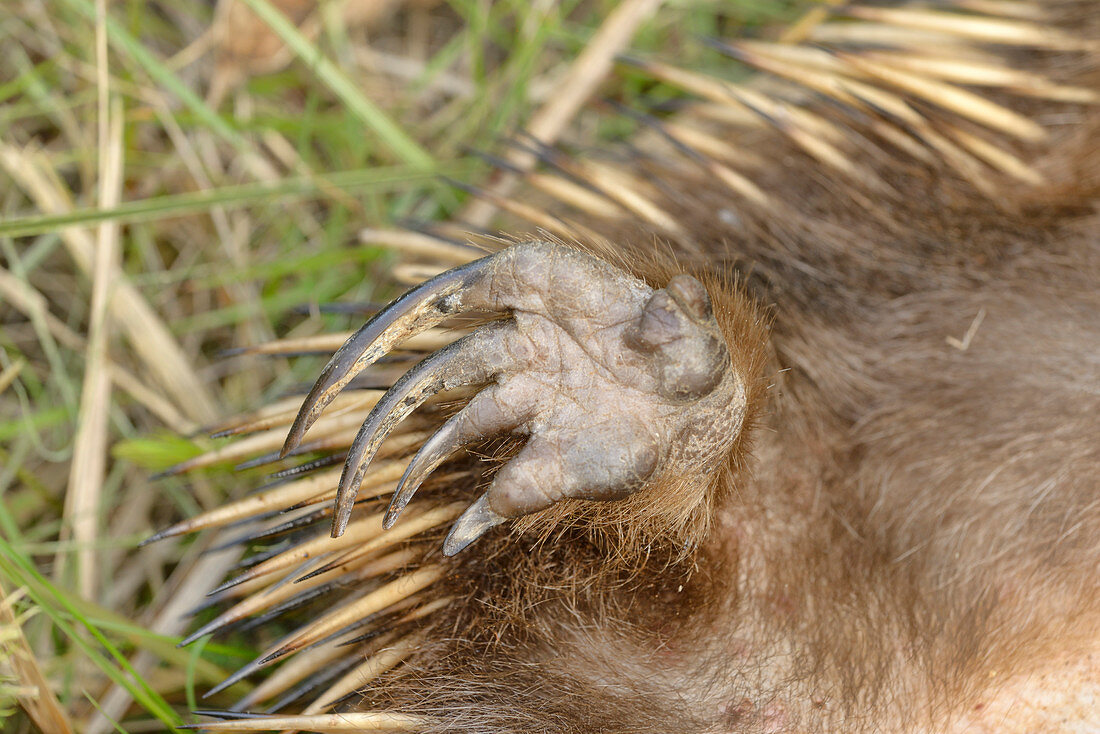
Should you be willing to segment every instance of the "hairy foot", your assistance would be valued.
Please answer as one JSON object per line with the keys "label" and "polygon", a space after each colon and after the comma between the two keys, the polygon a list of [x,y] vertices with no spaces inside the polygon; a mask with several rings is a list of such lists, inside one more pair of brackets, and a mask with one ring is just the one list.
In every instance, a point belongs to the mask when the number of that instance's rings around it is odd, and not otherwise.
{"label": "hairy foot", "polygon": [[546,508],[563,499],[618,500],[666,477],[715,464],[737,437],[746,410],[745,382],[735,371],[704,285],[689,275],[677,275],[658,291],[596,257],[559,245],[540,242],[518,245],[444,273],[416,287],[386,307],[351,337],[332,358],[305,400],[283,448],[290,452],[336,394],[363,370],[403,340],[462,311],[486,311],[509,316],[483,326],[418,363],[387,391],[365,420],[350,449],[339,484],[332,534],[338,538],[346,527],[364,472],[387,435],[399,422],[435,393],[465,385],[485,386],[420,448],[401,477],[383,524],[390,528],[427,476],[463,446],[490,436],[511,433],[528,437],[525,446],[499,470],[483,495],[455,522],[443,546],[446,556],[459,552],[493,526]]}

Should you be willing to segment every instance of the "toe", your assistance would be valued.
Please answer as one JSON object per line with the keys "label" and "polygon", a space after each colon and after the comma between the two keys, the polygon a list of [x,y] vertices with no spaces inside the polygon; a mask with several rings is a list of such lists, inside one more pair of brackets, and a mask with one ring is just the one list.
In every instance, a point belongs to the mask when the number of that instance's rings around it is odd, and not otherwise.
{"label": "toe", "polygon": [[565,498],[606,501],[620,499],[638,490],[653,473],[659,462],[659,442],[639,425],[628,419],[616,418],[584,430],[533,437],[518,455],[500,469],[488,491],[489,505],[500,516],[514,518],[542,510]]}
{"label": "toe", "polygon": [[424,444],[411,461],[399,483],[383,522],[385,528],[391,527],[427,476],[457,451],[468,444],[502,433],[515,430],[531,419],[536,413],[537,397],[522,381],[517,380],[504,385],[493,385],[480,392],[461,410],[453,416]]}

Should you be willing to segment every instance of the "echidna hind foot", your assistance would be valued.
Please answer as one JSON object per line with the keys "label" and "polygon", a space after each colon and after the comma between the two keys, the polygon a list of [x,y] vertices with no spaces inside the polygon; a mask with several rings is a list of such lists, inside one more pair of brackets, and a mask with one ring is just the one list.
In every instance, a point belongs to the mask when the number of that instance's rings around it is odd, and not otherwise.
{"label": "echidna hind foot", "polygon": [[411,368],[377,401],[351,444],[338,485],[332,535],[339,538],[347,527],[360,485],[379,448],[397,424],[436,393],[476,384],[480,389],[423,444],[403,472],[382,524],[390,529],[429,474],[467,445],[503,434],[521,436],[526,441],[517,454],[499,467],[486,490],[455,522],[443,546],[444,555],[453,556],[495,525],[544,510],[566,500],[620,500],[641,492],[658,494],[664,517],[626,518],[626,523],[649,521],[648,538],[673,538],[685,531],[682,516],[705,502],[709,479],[735,445],[748,408],[746,378],[734,368],[730,349],[758,349],[759,345],[728,345],[716,319],[706,288],[691,275],[677,275],[659,290],[595,257],[556,243],[520,244],[444,273],[420,285],[378,313],[334,355],[302,405],[283,450],[294,450],[323,409],[352,379],[403,340],[454,315],[475,311],[507,317],[481,326]]}

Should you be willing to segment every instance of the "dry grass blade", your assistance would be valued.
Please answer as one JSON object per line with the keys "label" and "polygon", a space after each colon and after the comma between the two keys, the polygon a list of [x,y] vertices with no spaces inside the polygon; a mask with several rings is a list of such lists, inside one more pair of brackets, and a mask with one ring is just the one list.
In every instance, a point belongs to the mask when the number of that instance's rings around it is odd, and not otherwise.
{"label": "dry grass blade", "polygon": [[51,734],[70,734],[74,731],[67,715],[54,694],[52,686],[38,666],[37,660],[22,631],[20,620],[16,615],[13,607],[19,596],[18,590],[8,595],[0,584],[0,671],[9,669],[19,687],[18,701],[41,731]]}
{"label": "dry grass blade", "polygon": [[471,186],[460,186],[482,200],[492,203],[494,207],[527,221],[536,227],[568,241],[575,240],[592,233],[582,226],[576,223],[566,221],[560,217],[548,214],[539,207],[526,204],[499,194],[489,189],[483,189]]}
{"label": "dry grass blade", "polygon": [[239,0],[267,24],[296,55],[303,60],[316,75],[319,81],[331,89],[351,113],[357,117],[401,159],[418,169],[429,170],[435,165],[432,156],[405,132],[402,126],[390,119],[383,110],[365,96],[359,86],[338,66],[330,60],[278,9],[267,0]]}
{"label": "dry grass blade", "polygon": [[198,427],[196,422],[184,416],[177,407],[160,392],[154,389],[132,374],[116,364],[110,364],[111,376],[116,386],[162,421],[166,427],[181,435],[192,434]]}
{"label": "dry grass blade", "polygon": [[832,12],[830,6],[838,6],[843,4],[846,0],[826,0],[823,4],[827,7],[813,7],[797,21],[787,28],[779,38],[780,42],[786,44],[795,44],[803,42],[811,34],[813,30],[827,20]]}
{"label": "dry grass blade", "polygon": [[[114,270],[111,275],[114,291],[110,304],[111,314],[145,365],[185,414],[199,422],[212,422],[216,415],[215,402],[192,368],[192,359],[185,354],[167,327],[143,297],[128,281],[122,271]],[[0,143],[0,165],[20,186],[40,210],[51,215],[72,211],[72,204],[61,185],[47,173],[42,161],[35,156],[12,145]],[[79,270],[89,276],[93,269],[95,244],[86,231],[74,227],[61,230],[62,239]]]}
{"label": "dry grass blade", "polygon": [[[359,388],[387,385],[419,356],[409,351],[436,349],[462,333],[428,332],[359,383],[326,417],[349,419],[293,462],[255,457],[282,470],[259,493],[233,505],[240,482],[217,471],[148,486],[138,474],[193,456],[187,440],[156,434],[165,427],[186,435],[222,416],[222,407],[258,403],[261,389],[280,395],[306,371],[278,360],[205,361],[227,347],[316,333],[321,317],[302,322],[284,312],[290,303],[381,300],[388,262],[376,248],[346,247],[355,237],[399,251],[399,278],[416,278],[480,256],[467,228],[491,251],[504,244],[475,223],[442,223],[456,205],[424,194],[423,175],[356,197],[343,192],[375,180],[390,152],[361,131],[378,84],[352,61],[365,55],[411,63],[404,88],[376,97],[405,118],[414,159],[419,145],[449,161],[456,151],[487,149],[519,125],[547,144],[559,137],[661,0],[620,0],[609,17],[596,4],[524,3],[455,3],[418,20],[419,4],[369,38],[319,24],[352,5],[376,8],[385,0],[355,0],[310,6],[317,33],[283,28],[305,63],[236,92],[225,111],[202,104],[214,59],[197,59],[211,49],[211,2],[131,3],[124,9],[108,0],[14,0],[3,24],[19,76],[5,84],[0,166],[10,174],[7,213],[36,212],[8,224],[1,247],[18,253],[8,273],[0,270],[0,299],[21,314],[5,333],[19,361],[0,364],[1,397],[35,409],[4,427],[16,440],[3,446],[4,511],[3,538],[25,542],[30,564],[49,564],[68,469],[71,473],[67,520],[98,510],[103,521],[77,531],[81,594],[95,593],[112,615],[87,620],[121,642],[114,661],[95,659],[80,634],[65,639],[44,629],[37,664],[50,675],[63,711],[83,734],[168,728],[191,707],[192,685],[213,678],[198,656],[253,658],[252,638],[166,655],[159,635],[178,636],[208,588],[310,535],[326,512],[340,472],[333,468],[356,430],[350,415],[374,404]],[[258,592],[229,613],[262,627],[264,647],[286,631],[281,615],[311,603],[329,610],[360,598],[421,563],[438,562],[438,542],[466,503],[446,505],[480,473],[471,459],[457,483],[436,475],[441,497],[416,507],[391,534],[360,537],[352,547],[330,551],[333,540],[306,564],[254,579],[216,596],[217,613]],[[465,600],[439,597],[441,585],[414,573],[401,581],[423,580],[421,591],[397,590],[388,606],[287,661],[292,665],[307,657],[317,666],[288,706],[330,687],[329,699],[403,660],[392,645],[419,656],[407,635],[420,618]],[[678,228],[651,182],[632,183],[626,169],[583,171],[506,174],[597,219],[643,218],[668,233]],[[301,728],[319,731],[411,729],[415,718],[367,714],[223,721],[212,729]],[[95,170],[115,163],[94,151],[96,83],[103,103],[109,87],[126,103],[126,115],[99,116],[127,127],[98,137],[125,151],[126,171],[120,187]],[[134,534],[191,516],[164,535],[251,521],[217,539],[204,535],[137,553],[128,544]],[[407,462],[378,460],[366,482],[361,517],[374,511]],[[286,425],[294,410],[283,406],[221,425],[239,435]],[[710,169],[746,197],[759,194],[739,172],[740,150],[716,142],[731,159]],[[259,347],[255,353],[335,349],[339,336]],[[656,22],[636,43],[645,54],[683,31]],[[66,732],[71,728],[42,715],[29,724],[20,710],[14,727]],[[61,455],[71,443],[76,414],[80,431],[71,468],[35,449]],[[444,77],[466,100],[425,95]],[[581,146],[606,144],[606,131],[584,129],[576,139]],[[408,432],[392,442],[407,452],[429,434]],[[37,609],[78,598],[75,581]],[[392,221],[418,222],[422,234],[386,231]],[[236,447],[242,460],[263,449],[262,439]],[[312,173],[346,165],[352,169],[317,182]],[[465,156],[445,169],[459,178],[470,169]],[[499,200],[538,207],[527,197],[504,193]],[[102,567],[97,581],[88,570],[92,547]],[[104,436],[124,438],[118,451],[109,455]],[[329,563],[329,572],[301,581],[303,573]],[[286,5],[282,0],[248,0],[256,8]],[[614,196],[587,185],[584,176],[602,181]],[[86,353],[84,407],[77,391]],[[242,545],[259,555],[237,565]],[[324,192],[298,207],[299,192]],[[527,113],[529,103],[543,105],[532,123]],[[187,46],[168,66],[161,56]],[[567,218],[560,234],[580,233]],[[112,44],[109,75],[103,39]],[[420,430],[434,415],[413,417]],[[547,22],[531,29],[540,8]]]}
{"label": "dry grass blade", "polygon": [[83,351],[86,343],[84,338],[51,313],[46,298],[28,283],[0,267],[0,295],[6,304],[22,312],[26,318],[35,324],[41,324],[49,334],[61,344],[75,351]]}
{"label": "dry grass blade", "polygon": [[[624,0],[606,19],[548,97],[548,101],[532,118],[527,130],[535,139],[544,144],[553,144],[611,70],[616,56],[624,51],[641,25],[655,14],[663,0]],[[457,218],[478,227],[485,227],[493,216],[496,203],[492,198],[474,202]],[[533,153],[513,150],[508,157],[508,163],[523,171],[531,170],[538,160]],[[491,192],[506,198],[514,189],[519,179],[513,174],[504,174],[491,188]]]}
{"label": "dry grass blade", "polygon": [[391,275],[396,282],[407,287],[412,287],[430,279],[443,272],[448,268],[444,266],[436,266],[424,264],[402,263],[394,266]]}
{"label": "dry grass blade", "polygon": [[[181,564],[166,581],[163,588],[162,600],[148,626],[151,631],[165,636],[176,636],[186,627],[190,618],[186,613],[193,600],[204,595],[216,579],[223,577],[239,556],[239,552],[229,552],[198,554],[194,563]],[[100,704],[86,724],[82,727],[84,734],[104,734],[117,728],[114,723],[121,719],[133,700],[131,691],[115,683],[100,700]],[[160,658],[147,650],[139,649],[129,663],[138,675],[148,676],[160,662]],[[214,537],[209,541],[208,547],[215,547],[226,539]]]}
{"label": "dry grass blade", "polygon": [[25,359],[19,358],[10,365],[0,372],[0,395],[10,386],[20,374],[27,363]]}
{"label": "dry grass blade", "polygon": [[[39,325],[60,344],[75,352],[85,352],[87,341],[51,313],[46,299],[23,280],[0,268],[0,298],[21,312],[34,324]],[[110,373],[115,385],[164,422],[166,426],[182,435],[193,433],[198,426],[195,422],[183,416],[178,408],[157,391],[117,364],[109,364]],[[0,379],[0,391],[7,386]]]}
{"label": "dry grass blade", "polygon": [[[107,462],[108,421],[110,406],[111,379],[107,347],[111,326],[109,303],[113,286],[113,273],[119,269],[119,227],[117,221],[107,219],[98,226],[92,273],[92,293],[85,366],[79,416],[63,516],[62,540],[70,534],[76,545],[77,575],[80,593],[85,599],[94,600],[98,585],[98,567],[93,547],[98,533],[98,512]],[[109,210],[120,202],[123,177],[123,109],[120,99],[111,99],[105,24],[106,0],[98,0],[96,7],[96,61],[97,71],[99,158],[98,207]],[[55,561],[56,575],[60,577],[64,574],[66,556],[60,550]]]}

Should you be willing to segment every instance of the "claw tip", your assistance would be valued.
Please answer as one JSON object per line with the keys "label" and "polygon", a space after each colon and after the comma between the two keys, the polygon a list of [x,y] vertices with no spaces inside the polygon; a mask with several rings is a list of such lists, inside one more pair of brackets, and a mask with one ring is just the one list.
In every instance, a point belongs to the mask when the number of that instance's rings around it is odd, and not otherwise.
{"label": "claw tip", "polygon": [[396,501],[391,503],[384,516],[382,522],[382,526],[384,530],[390,530],[396,523],[403,511],[407,503],[401,503],[399,506]]}
{"label": "claw tip", "polygon": [[488,493],[484,494],[464,512],[454,524],[443,544],[443,556],[452,557],[463,550],[483,535],[488,530],[502,523],[507,519],[492,510],[488,503]]}
{"label": "claw tip", "polygon": [[297,421],[292,426],[279,451],[279,459],[284,459],[297,447],[300,441],[297,428]]}
{"label": "claw tip", "polygon": [[335,539],[341,537],[344,533],[346,529],[351,512],[343,512],[339,506],[334,514],[330,533],[330,537]]}

